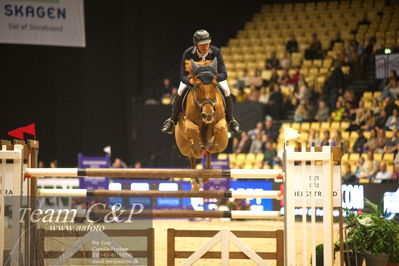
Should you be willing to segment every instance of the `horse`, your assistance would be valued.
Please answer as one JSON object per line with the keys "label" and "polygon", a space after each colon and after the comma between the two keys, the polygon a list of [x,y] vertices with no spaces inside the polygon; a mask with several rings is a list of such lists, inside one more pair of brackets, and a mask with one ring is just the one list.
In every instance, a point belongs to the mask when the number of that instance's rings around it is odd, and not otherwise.
{"label": "horse", "polygon": [[[216,57],[213,61],[195,62],[193,60],[186,62],[186,70],[190,73],[189,77],[194,79],[194,86],[187,92],[185,107],[180,115],[175,128],[175,139],[180,153],[188,158],[192,169],[196,168],[196,162],[205,152],[206,160],[206,168],[211,169],[211,153],[223,152],[226,148],[228,143],[228,129],[225,117],[225,110],[222,93],[217,87],[216,74],[217,76],[217,61]],[[193,190],[198,191],[200,187],[199,179],[193,179],[192,184]],[[205,184],[208,180],[204,179]]]}

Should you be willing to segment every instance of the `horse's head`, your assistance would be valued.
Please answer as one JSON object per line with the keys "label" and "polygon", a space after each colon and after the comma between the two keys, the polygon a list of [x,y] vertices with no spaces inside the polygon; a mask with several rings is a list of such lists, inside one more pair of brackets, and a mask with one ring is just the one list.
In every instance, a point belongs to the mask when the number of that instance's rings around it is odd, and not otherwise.
{"label": "horse's head", "polygon": [[191,60],[191,64],[193,79],[195,83],[194,94],[194,100],[197,107],[200,110],[203,122],[208,124],[214,122],[215,116],[216,94],[217,90],[216,87],[217,83],[216,79],[217,71],[217,60],[216,58],[208,65],[200,65]]}

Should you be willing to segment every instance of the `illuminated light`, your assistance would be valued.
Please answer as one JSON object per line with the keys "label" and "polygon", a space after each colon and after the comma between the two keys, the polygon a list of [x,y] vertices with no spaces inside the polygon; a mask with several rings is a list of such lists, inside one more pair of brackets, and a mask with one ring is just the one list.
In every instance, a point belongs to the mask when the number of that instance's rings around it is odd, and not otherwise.
{"label": "illuminated light", "polygon": [[148,191],[150,187],[149,183],[131,183],[131,190],[140,191]]}
{"label": "illuminated light", "polygon": [[392,50],[389,48],[385,48],[384,53],[387,54],[391,54]]}
{"label": "illuminated light", "polygon": [[120,183],[110,183],[109,186],[109,190],[122,190],[122,184]]}
{"label": "illuminated light", "polygon": [[178,183],[160,183],[159,186],[159,191],[178,191]]}

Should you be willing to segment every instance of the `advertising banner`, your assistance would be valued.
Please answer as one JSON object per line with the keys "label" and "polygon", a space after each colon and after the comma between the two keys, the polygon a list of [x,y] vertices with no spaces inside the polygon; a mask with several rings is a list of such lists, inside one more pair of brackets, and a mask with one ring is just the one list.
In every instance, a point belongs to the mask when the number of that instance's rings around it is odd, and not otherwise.
{"label": "advertising banner", "polygon": [[85,47],[84,1],[82,0],[0,0],[0,43],[46,45]]}

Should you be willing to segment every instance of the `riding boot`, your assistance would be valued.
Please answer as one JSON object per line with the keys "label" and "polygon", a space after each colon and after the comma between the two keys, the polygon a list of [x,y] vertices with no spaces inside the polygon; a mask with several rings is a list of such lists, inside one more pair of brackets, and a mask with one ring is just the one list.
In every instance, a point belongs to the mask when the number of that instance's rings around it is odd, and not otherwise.
{"label": "riding boot", "polygon": [[174,133],[174,128],[178,120],[178,116],[180,111],[181,106],[183,97],[176,94],[172,102],[172,116],[169,118],[164,122],[162,127],[161,130],[163,133],[172,134]]}
{"label": "riding boot", "polygon": [[234,119],[233,114],[233,102],[231,96],[226,96],[228,97],[223,97],[225,98],[226,108],[226,119],[229,129],[232,133],[238,134],[241,133],[240,126],[238,122]]}

